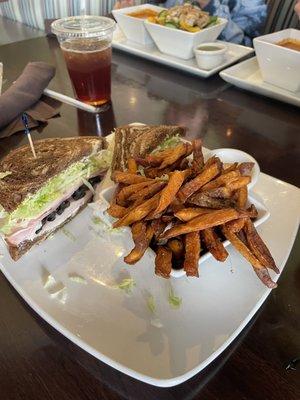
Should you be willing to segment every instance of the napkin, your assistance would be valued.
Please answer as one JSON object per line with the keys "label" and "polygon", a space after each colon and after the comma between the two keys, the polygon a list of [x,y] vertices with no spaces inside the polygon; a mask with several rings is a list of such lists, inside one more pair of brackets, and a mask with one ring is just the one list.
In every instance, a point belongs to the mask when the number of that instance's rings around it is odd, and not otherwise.
{"label": "napkin", "polygon": [[44,97],[41,98],[43,91],[48,85],[55,73],[55,68],[47,63],[41,62],[33,62],[28,64],[20,76],[11,87],[0,96],[0,138],[9,136],[24,129],[21,118],[22,113],[26,111],[29,116],[29,128],[38,126],[40,122],[45,122],[59,113],[58,108],[60,103]]}

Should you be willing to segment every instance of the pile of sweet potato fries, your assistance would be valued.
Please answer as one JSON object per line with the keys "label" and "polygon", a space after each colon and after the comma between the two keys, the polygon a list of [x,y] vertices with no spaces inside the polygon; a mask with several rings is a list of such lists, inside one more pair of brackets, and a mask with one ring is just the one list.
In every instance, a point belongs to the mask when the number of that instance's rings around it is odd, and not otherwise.
{"label": "pile of sweet potato fries", "polygon": [[225,261],[229,254],[222,244],[227,238],[237,250],[247,259],[262,282],[270,288],[276,287],[268,272],[268,268],[279,272],[268,249],[258,234],[252,222],[257,216],[257,211],[254,205],[247,206],[248,196],[247,185],[251,180],[252,163],[243,163],[223,164],[219,158],[213,156],[204,162],[201,139],[190,142],[182,142],[174,148],[165,150],[149,155],[142,159],[138,158],[128,160],[128,171],[115,171],[112,178],[118,185],[108,211],[109,215],[117,219],[113,226],[117,227],[130,226],[135,247],[124,259],[127,264],[134,264],[141,259],[149,246],[156,252],[155,273],[165,278],[169,278],[172,268],[183,268],[188,276],[198,277],[198,266],[200,254],[209,251],[217,261]]}

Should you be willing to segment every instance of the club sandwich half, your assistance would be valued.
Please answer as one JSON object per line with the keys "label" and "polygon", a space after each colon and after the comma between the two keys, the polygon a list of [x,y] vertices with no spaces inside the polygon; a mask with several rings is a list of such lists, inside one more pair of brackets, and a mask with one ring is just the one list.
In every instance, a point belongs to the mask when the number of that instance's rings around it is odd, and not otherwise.
{"label": "club sandwich half", "polygon": [[42,241],[76,215],[92,198],[95,188],[100,182],[105,173],[110,166],[110,156],[105,139],[97,137],[78,137],[74,138],[57,138],[35,141],[35,147],[37,158],[33,157],[29,146],[23,146],[12,151],[0,161],[0,203],[1,207],[0,214],[0,232],[8,247],[11,257],[16,260],[29,250],[32,246]]}

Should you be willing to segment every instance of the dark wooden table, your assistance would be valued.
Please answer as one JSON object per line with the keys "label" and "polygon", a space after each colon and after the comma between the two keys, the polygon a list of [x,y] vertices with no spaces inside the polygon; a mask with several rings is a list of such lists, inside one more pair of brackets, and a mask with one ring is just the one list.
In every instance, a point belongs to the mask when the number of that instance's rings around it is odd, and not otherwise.
{"label": "dark wooden table", "polygon": [[[294,370],[285,368],[291,361],[300,356],[300,297],[299,236],[284,271],[279,280],[279,287],[271,293],[264,305],[238,338],[207,368],[185,384],[170,389],[159,389],[134,380],[101,363],[74,345],[53,329],[34,313],[18,295],[1,274],[0,278],[0,400],[92,400],[96,399],[173,400],[197,399],[210,400],[300,400],[300,365]],[[61,116],[53,119],[34,133],[34,137],[48,137],[98,134],[107,135],[114,126],[136,121],[152,124],[183,124],[189,128],[188,137],[202,137],[206,147],[234,147],[251,153],[259,162],[264,172],[299,186],[300,112],[297,108],[238,90],[222,81],[218,76],[205,81],[119,52],[114,52],[113,57],[112,107],[102,114],[95,116],[66,105],[61,105]],[[16,78],[28,61],[43,60],[57,64],[57,74],[50,87],[63,93],[70,94],[72,90],[60,52],[54,39],[38,38],[0,47],[0,60],[4,62],[5,76],[9,84]],[[1,157],[13,147],[25,142],[24,135],[14,135],[10,139],[0,139]]]}

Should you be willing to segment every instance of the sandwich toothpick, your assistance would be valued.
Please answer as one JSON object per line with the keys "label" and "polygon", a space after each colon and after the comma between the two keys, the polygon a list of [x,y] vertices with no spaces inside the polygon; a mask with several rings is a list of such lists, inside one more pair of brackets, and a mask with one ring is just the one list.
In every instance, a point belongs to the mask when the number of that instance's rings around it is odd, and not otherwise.
{"label": "sandwich toothpick", "polygon": [[28,122],[28,117],[27,113],[24,112],[22,115],[22,121],[24,125],[25,131],[26,134],[29,142],[32,153],[35,159],[36,158],[37,158],[33,142],[30,132]]}

